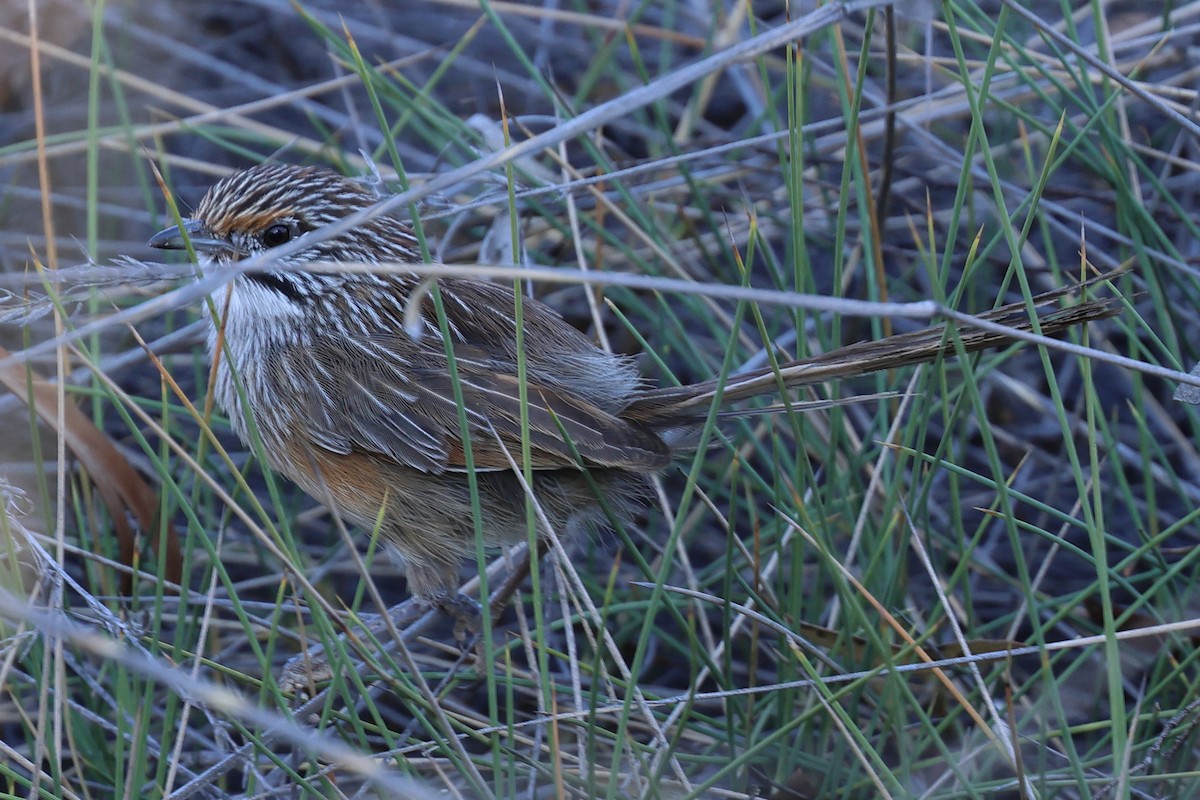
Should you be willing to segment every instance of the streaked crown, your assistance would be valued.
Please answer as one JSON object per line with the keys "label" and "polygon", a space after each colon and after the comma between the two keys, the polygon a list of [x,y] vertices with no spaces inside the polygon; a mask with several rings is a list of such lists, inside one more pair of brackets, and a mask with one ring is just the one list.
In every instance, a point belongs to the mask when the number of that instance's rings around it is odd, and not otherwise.
{"label": "streaked crown", "polygon": [[[323,168],[273,164],[258,166],[224,177],[206,193],[193,215],[213,239],[226,242],[231,248],[213,253],[219,260],[229,260],[253,256],[293,240],[374,204],[378,198],[354,181]],[[406,226],[391,218],[385,217],[369,221],[349,231],[321,240],[287,260],[288,265],[314,261],[371,262],[390,260],[415,261],[419,258],[414,248],[416,243]]]}

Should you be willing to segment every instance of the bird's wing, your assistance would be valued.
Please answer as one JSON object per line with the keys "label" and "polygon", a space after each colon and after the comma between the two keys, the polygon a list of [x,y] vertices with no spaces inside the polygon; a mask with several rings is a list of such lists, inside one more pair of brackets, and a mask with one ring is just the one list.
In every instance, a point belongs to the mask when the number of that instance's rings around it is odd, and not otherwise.
{"label": "bird's wing", "polygon": [[[282,369],[312,378],[293,382],[304,387],[307,434],[314,445],[339,454],[363,452],[386,456],[412,468],[433,473],[466,469],[466,459],[454,388],[443,357],[424,353],[418,365],[407,361],[391,336],[358,339],[323,337],[307,349],[294,348],[282,356]],[[647,428],[604,411],[581,397],[534,381],[527,381],[526,398],[531,466],[535,469],[553,469],[585,465],[651,471],[669,463],[669,451],[660,438]],[[507,452],[522,466],[520,383],[513,371],[467,358],[459,363],[459,383],[475,469],[510,469]]]}

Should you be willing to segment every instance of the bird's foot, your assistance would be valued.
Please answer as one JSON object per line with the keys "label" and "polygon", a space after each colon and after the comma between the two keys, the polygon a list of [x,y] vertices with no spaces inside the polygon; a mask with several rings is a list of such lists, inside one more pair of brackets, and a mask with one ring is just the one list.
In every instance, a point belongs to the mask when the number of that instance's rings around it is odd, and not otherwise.
{"label": "bird's foot", "polygon": [[459,592],[448,592],[425,600],[427,604],[440,610],[454,622],[453,635],[461,650],[468,650],[468,643],[472,642],[481,634],[483,607],[472,598]]}

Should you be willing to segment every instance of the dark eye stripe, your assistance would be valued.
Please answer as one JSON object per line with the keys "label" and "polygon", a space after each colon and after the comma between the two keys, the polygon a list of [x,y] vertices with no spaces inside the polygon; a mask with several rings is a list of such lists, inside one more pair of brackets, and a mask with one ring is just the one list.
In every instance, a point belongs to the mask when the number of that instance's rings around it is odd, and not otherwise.
{"label": "dark eye stripe", "polygon": [[248,272],[245,277],[266,288],[276,291],[296,303],[303,303],[306,299],[305,294],[297,289],[296,285],[288,279],[269,272]]}

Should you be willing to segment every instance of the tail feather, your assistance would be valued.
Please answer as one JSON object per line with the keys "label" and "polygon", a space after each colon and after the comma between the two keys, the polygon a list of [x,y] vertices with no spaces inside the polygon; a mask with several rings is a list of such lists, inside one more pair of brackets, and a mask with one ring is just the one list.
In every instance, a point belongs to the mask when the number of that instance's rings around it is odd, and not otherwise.
{"label": "tail feather", "polygon": [[[951,331],[946,324],[872,341],[863,341],[780,366],[756,369],[746,373],[679,387],[664,387],[645,392],[620,413],[622,417],[654,427],[693,423],[705,417],[718,390],[722,393],[722,404],[836,379],[852,378],[879,371],[930,362],[959,352],[955,339],[961,341],[963,351],[971,352],[1008,345],[1017,340],[1013,336],[967,325]],[[1085,302],[1040,314],[1038,320],[1042,335],[1054,335],[1083,324],[1115,315],[1122,309],[1116,297]],[[983,320],[1020,331],[1033,331],[1025,302],[1018,302],[978,316]],[[1079,288],[1074,286],[1043,293],[1033,298],[1034,306],[1044,306]]]}

